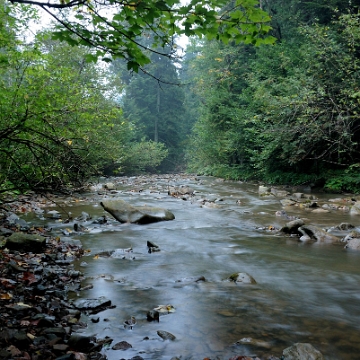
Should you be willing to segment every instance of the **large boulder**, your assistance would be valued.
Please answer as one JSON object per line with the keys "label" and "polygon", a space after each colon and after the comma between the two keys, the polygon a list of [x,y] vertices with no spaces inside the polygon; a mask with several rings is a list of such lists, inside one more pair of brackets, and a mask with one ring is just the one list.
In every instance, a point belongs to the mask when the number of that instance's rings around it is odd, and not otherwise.
{"label": "large boulder", "polygon": [[350,210],[350,215],[360,215],[360,201],[356,201],[353,205]]}
{"label": "large boulder", "polygon": [[299,226],[298,231],[303,235],[300,239],[300,240],[304,241],[310,240],[314,240],[319,243],[340,243],[341,240],[337,237],[333,235],[330,234],[322,229],[312,225],[304,225],[300,227]]}
{"label": "large boulder", "polygon": [[282,359],[285,360],[324,360],[324,356],[316,349],[310,344],[308,343],[297,343],[283,350],[283,355]]}
{"label": "large boulder", "polygon": [[270,187],[265,186],[261,185],[260,185],[258,189],[259,195],[270,195],[271,191]]}
{"label": "large boulder", "polygon": [[166,221],[175,219],[174,214],[168,210],[161,208],[152,207],[146,206],[142,206],[136,207],[129,204],[124,201],[119,199],[120,200],[104,200],[100,203],[104,210],[108,212],[117,220],[122,223],[129,223],[146,224],[161,221]]}
{"label": "large boulder", "polygon": [[350,240],[349,240],[345,246],[346,249],[359,250],[360,250],[360,238],[354,238]]}
{"label": "large boulder", "polygon": [[282,227],[280,231],[289,234],[295,234],[299,233],[298,228],[304,225],[304,221],[301,219],[297,219],[287,223],[284,227]]}

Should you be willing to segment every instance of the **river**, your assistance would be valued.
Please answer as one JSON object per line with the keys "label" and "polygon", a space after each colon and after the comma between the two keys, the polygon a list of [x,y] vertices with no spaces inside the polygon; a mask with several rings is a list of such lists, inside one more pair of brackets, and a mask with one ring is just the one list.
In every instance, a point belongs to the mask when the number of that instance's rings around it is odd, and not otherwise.
{"label": "river", "polygon": [[[170,359],[175,356],[184,359],[227,359],[236,355],[257,356],[265,360],[271,355],[281,357],[283,349],[297,342],[310,343],[328,359],[354,360],[360,358],[360,252],[345,250],[342,245],[319,245],[302,243],[296,238],[280,235],[274,231],[267,230],[269,226],[280,228],[286,223],[285,219],[275,216],[275,212],[282,209],[279,198],[259,196],[257,185],[223,181],[209,177],[176,176],[158,177],[152,176],[150,180],[135,178],[118,179],[117,193],[90,194],[75,202],[70,199],[65,206],[75,217],[85,211],[95,218],[106,214],[99,204],[102,198],[118,197],[134,205],[147,205],[167,208],[175,214],[175,220],[144,225],[122,224],[111,220],[107,225],[89,226],[92,231],[76,237],[90,252],[74,265],[86,275],[83,285],[93,284],[92,288],[71,297],[96,298],[105,295],[116,307],[97,314],[100,320],[97,324],[84,317],[89,324],[84,333],[114,339],[113,344],[125,340],[133,346],[125,351],[103,349],[109,360],[130,359],[138,355],[145,359]],[[295,207],[288,211],[289,215],[307,218],[309,223],[322,227],[330,227],[346,221],[359,226],[360,218],[340,211],[317,215]],[[196,192],[196,198],[217,199],[215,207],[200,206],[198,201],[184,200],[169,196],[166,189],[170,185],[184,185],[192,187]],[[175,312],[160,316],[160,322],[147,322],[146,312],[161,304],[175,307]],[[93,256],[99,252],[132,247],[133,251],[125,259]],[[238,284],[226,280],[230,275],[239,272],[246,272],[256,280],[256,284]],[[167,331],[176,336],[176,341],[164,340],[157,335],[157,330]],[[124,328],[123,321],[134,315],[138,322],[133,329]],[[160,246],[161,251],[148,253],[147,240]],[[335,195],[316,194],[320,204]],[[58,231],[72,224],[51,223]],[[203,275],[206,281],[193,281]],[[251,344],[245,343],[249,338],[253,339]]]}

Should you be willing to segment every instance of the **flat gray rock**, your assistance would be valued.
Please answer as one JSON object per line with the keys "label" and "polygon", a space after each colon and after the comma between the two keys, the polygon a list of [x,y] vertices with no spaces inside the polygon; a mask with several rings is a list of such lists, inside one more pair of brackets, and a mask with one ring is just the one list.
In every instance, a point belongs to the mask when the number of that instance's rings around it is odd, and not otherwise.
{"label": "flat gray rock", "polygon": [[143,206],[136,207],[129,204],[124,201],[119,199],[120,200],[105,200],[100,203],[104,210],[108,212],[117,220],[122,223],[126,223],[147,224],[160,221],[166,221],[176,219],[173,213],[166,209],[160,208],[155,207]]}
{"label": "flat gray rock", "polygon": [[297,343],[292,346],[283,350],[283,359],[286,360],[324,360],[324,358],[320,351],[314,348],[311,344],[307,343]]}
{"label": "flat gray rock", "polygon": [[104,297],[98,297],[100,298],[92,299],[77,299],[73,304],[77,309],[82,310],[94,310],[100,308],[106,307],[111,305],[111,301]]}

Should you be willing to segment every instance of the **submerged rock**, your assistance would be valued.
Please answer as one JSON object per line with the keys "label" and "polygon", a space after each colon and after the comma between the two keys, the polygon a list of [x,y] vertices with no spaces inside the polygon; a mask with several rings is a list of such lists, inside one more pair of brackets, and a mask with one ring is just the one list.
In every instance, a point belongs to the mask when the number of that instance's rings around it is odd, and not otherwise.
{"label": "submerged rock", "polygon": [[270,187],[265,186],[261,185],[260,185],[258,189],[259,196],[260,195],[270,195],[271,190]]}
{"label": "submerged rock", "polygon": [[360,250],[360,238],[355,238],[350,240],[349,240],[345,246],[346,249],[359,250]]}
{"label": "submerged rock", "polygon": [[155,321],[159,322],[159,319],[160,315],[158,311],[156,310],[151,310],[147,312],[147,321],[152,322],[150,321]]}
{"label": "submerged rock", "polygon": [[272,345],[271,344],[271,343],[266,341],[250,338],[252,337],[247,337],[249,338],[243,338],[237,341],[236,344],[249,345],[270,349]]}
{"label": "submerged rock", "polygon": [[148,252],[149,253],[158,252],[160,251],[160,247],[156,244],[148,240],[147,242]]}
{"label": "submerged rock", "polygon": [[300,227],[304,225],[304,221],[302,219],[298,219],[288,222],[283,228],[282,227],[280,231],[288,234],[295,234],[299,232],[298,230],[299,228]]}
{"label": "submerged rock", "polygon": [[188,277],[177,280],[175,281],[178,283],[187,283],[185,284],[196,282],[205,282],[206,280],[204,276],[199,276],[197,277]]}
{"label": "submerged rock", "polygon": [[124,201],[119,199],[120,200],[104,200],[100,203],[104,210],[108,212],[117,220],[122,223],[129,223],[146,224],[161,221],[166,221],[176,219],[173,213],[166,209],[153,207],[144,206],[136,207],[129,204]]}
{"label": "submerged rock", "polygon": [[356,201],[353,205],[350,210],[350,215],[360,215],[360,201]]}
{"label": "submerged rock", "polygon": [[342,223],[339,225],[334,227],[335,230],[345,231],[354,229],[355,227],[355,226],[349,223]]}
{"label": "submerged rock", "polygon": [[296,201],[289,199],[284,199],[280,200],[281,205],[285,207],[292,206],[296,204]]}
{"label": "submerged rock", "polygon": [[111,301],[104,297],[100,297],[96,299],[79,299],[75,300],[73,304],[77,309],[82,310],[88,310],[95,311],[100,310],[98,311],[104,310],[110,306],[111,306]]}
{"label": "submerged rock", "polygon": [[324,360],[324,356],[321,353],[321,352],[314,348],[311,344],[307,343],[297,343],[283,350],[283,360]]}
{"label": "submerged rock", "polygon": [[235,273],[231,275],[230,274],[229,280],[231,280],[238,284],[240,283],[243,284],[255,284],[257,283],[255,279],[250,275],[246,273],[242,272],[238,272],[240,273]]}
{"label": "submerged rock", "polygon": [[353,239],[360,239],[360,232],[359,232],[355,230],[352,231],[344,237],[341,241],[343,242],[347,242]]}
{"label": "submerged rock", "polygon": [[130,343],[129,343],[125,341],[121,341],[119,342],[114,345],[113,344],[112,350],[127,350],[133,347],[132,346]]}
{"label": "submerged rock", "polygon": [[169,340],[173,341],[177,338],[174,335],[166,331],[160,330],[158,330],[157,333],[163,340]]}
{"label": "submerged rock", "polygon": [[299,226],[298,230],[303,236],[299,239],[303,241],[314,240],[319,243],[339,243],[340,239],[339,238],[335,236],[330,234],[322,229],[312,225],[304,225],[300,227]]}
{"label": "submerged rock", "polygon": [[181,198],[186,195],[190,195],[190,196],[194,195],[194,190],[191,188],[187,186],[181,186],[177,187],[169,187],[168,191],[168,195],[175,197],[179,197]]}

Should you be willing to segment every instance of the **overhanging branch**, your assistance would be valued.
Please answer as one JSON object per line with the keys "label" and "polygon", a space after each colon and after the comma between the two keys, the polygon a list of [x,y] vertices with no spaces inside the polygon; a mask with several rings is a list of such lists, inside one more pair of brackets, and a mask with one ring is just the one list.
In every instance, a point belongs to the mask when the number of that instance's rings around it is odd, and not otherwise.
{"label": "overhanging branch", "polygon": [[26,0],[7,0],[11,3],[14,4],[19,3],[17,4],[22,4],[35,5],[35,6],[52,8],[61,9],[70,8],[76,6],[84,5],[86,2],[86,0],[74,0],[66,3],[61,1],[59,2],[61,3],[53,3],[49,1],[47,2],[38,1]]}

